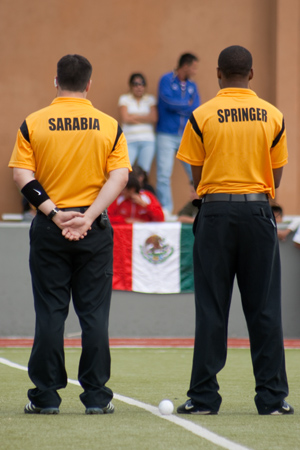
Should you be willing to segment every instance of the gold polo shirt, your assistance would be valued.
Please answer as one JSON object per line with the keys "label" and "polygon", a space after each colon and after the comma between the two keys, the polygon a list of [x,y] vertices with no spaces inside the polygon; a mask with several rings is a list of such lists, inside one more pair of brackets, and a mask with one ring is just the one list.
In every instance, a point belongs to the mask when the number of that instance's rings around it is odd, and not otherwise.
{"label": "gold polo shirt", "polygon": [[288,157],[285,126],[282,113],[275,107],[269,103],[261,99],[251,89],[227,88],[219,91],[216,97],[202,105],[193,112],[186,126],[180,146],[177,154],[177,158],[194,166],[203,166],[201,180],[197,189],[197,194],[201,197],[206,194],[213,193],[231,193],[235,194],[248,193],[267,193],[274,199],[275,191],[272,169],[284,166],[287,162]]}
{"label": "gold polo shirt", "polygon": [[35,177],[41,184],[53,202],[60,208],[66,207],[87,206],[92,204],[107,179],[109,172],[119,168],[127,168],[131,170],[126,140],[123,133],[116,120],[93,107],[88,99],[76,98],[58,97],[47,107],[28,116],[18,131],[15,146],[8,166],[33,170]]}

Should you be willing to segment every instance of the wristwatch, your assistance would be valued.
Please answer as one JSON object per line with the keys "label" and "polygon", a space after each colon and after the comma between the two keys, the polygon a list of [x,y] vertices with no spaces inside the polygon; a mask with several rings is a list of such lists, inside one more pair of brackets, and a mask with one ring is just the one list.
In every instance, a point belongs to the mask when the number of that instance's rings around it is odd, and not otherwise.
{"label": "wristwatch", "polygon": [[52,220],[55,215],[59,212],[59,210],[56,206],[47,216],[48,219],[51,220]]}

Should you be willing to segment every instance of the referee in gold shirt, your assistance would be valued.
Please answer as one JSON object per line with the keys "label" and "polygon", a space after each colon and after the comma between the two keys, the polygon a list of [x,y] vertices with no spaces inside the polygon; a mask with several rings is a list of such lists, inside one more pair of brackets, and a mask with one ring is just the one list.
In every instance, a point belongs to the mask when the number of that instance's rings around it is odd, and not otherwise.
{"label": "referee in gold shirt", "polygon": [[219,56],[217,73],[220,89],[216,97],[196,109],[191,116],[185,130],[177,156],[181,160],[191,164],[195,188],[199,196],[199,211],[194,224],[195,241],[194,246],[194,265],[196,320],[194,355],[190,387],[187,394],[190,399],[176,409],[180,414],[217,414],[221,404],[217,374],[224,367],[227,354],[228,319],[234,280],[236,275],[241,295],[242,304],[248,328],[251,347],[251,354],[256,385],[255,404],[260,415],[276,415],[293,414],[294,410],[285,400],[288,394],[288,386],[285,365],[281,312],[280,257],[275,221],[268,199],[273,198],[280,183],[283,167],[287,162],[287,151],[285,125],[282,113],[272,105],[258,97],[249,87],[249,81],[253,78],[252,57],[248,50],[239,46],[232,46],[223,50]]}
{"label": "referee in gold shirt", "polygon": [[58,414],[61,400],[58,390],[67,386],[67,374],[65,368],[63,342],[64,328],[71,296],[82,330],[82,351],[79,367],[78,378],[83,390],[80,398],[86,409],[86,414],[106,414],[115,412],[111,401],[113,394],[106,384],[110,377],[110,356],[108,336],[108,326],[112,284],[113,232],[105,210],[119,194],[127,182],[130,165],[125,137],[116,120],[96,109],[86,97],[91,85],[92,66],[86,58],[76,54],[63,56],[59,61],[54,82],[57,89],[57,96],[50,105],[28,116],[19,129],[16,142],[9,165],[13,170],[14,180],[28,201],[38,209],[30,230],[30,266],[36,315],[36,322],[34,342],[28,366],[30,378],[35,386],[27,392],[30,401],[25,407],[25,414]]}

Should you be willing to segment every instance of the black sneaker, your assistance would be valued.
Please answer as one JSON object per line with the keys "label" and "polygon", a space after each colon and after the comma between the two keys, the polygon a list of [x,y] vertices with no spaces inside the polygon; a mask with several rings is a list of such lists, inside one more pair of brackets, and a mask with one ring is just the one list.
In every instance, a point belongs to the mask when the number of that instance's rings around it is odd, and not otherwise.
{"label": "black sneaker", "polygon": [[177,408],[177,413],[182,414],[204,415],[217,415],[219,411],[213,411],[208,409],[204,409],[201,407],[193,404],[192,400],[188,400]]}
{"label": "black sneaker", "polygon": [[107,406],[102,408],[98,407],[87,407],[85,413],[88,414],[92,415],[97,414],[110,414],[114,413],[114,406],[110,401]]}
{"label": "black sneaker", "polygon": [[281,415],[294,414],[294,408],[285,401],[283,401],[281,407],[278,409],[268,414],[273,415]]}
{"label": "black sneaker", "polygon": [[59,408],[55,407],[44,407],[46,408],[37,407],[31,402],[27,403],[24,408],[24,413],[27,414],[43,414],[47,415],[54,414],[59,414]]}

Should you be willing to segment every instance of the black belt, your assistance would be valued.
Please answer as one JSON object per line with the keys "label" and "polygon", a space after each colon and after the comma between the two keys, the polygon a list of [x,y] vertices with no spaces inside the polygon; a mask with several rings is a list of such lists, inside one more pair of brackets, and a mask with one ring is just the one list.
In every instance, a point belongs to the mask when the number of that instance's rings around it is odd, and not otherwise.
{"label": "black belt", "polygon": [[249,202],[257,201],[268,202],[268,198],[267,194],[262,193],[240,194],[215,193],[211,194],[206,194],[202,199],[202,203],[211,202],[225,201],[230,202],[246,202],[251,201]]}
{"label": "black belt", "polygon": [[78,212],[83,213],[89,208],[89,206],[86,206],[82,207],[76,207],[62,208],[58,208],[62,211],[74,211]]}
{"label": "black belt", "polygon": [[[72,211],[79,212],[83,214],[90,206],[85,206],[83,207],[75,207],[63,208],[59,208],[60,210],[65,212],[66,211]],[[100,215],[99,217],[102,216],[107,215],[107,209],[105,209]]]}
{"label": "black belt", "polygon": [[[76,207],[62,208],[58,208],[59,210],[64,211],[74,211],[79,212],[83,214],[89,207],[90,206],[86,206],[84,207]],[[42,214],[44,214],[38,209],[37,208],[37,213]]]}
{"label": "black belt", "polygon": [[[109,224],[109,220],[107,214],[107,209],[105,209],[95,220],[101,229],[103,229],[107,228]],[[59,210],[64,211],[72,211],[79,212],[83,214],[89,207],[90,206],[85,206],[83,207],[75,207],[63,208],[59,208]],[[43,214],[38,208],[37,213],[39,214]]]}

